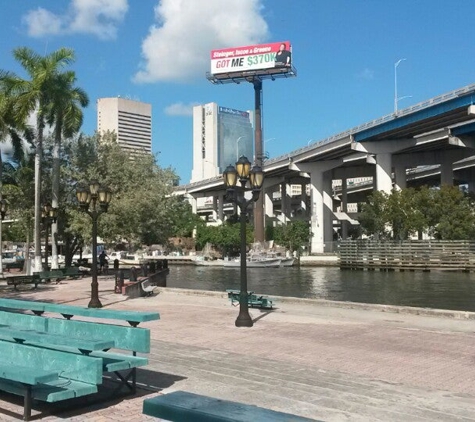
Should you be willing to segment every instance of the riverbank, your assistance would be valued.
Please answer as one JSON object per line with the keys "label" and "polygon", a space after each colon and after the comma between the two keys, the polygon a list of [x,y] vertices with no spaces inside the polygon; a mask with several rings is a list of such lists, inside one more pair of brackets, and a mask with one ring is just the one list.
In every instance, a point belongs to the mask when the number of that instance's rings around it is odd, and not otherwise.
{"label": "riverbank", "polygon": [[[327,301],[289,298],[275,298],[275,310],[250,309],[255,327],[237,329],[234,325],[239,309],[230,305],[225,293],[163,288],[153,297],[128,300],[122,295],[113,293],[114,279],[99,278],[100,300],[106,308],[159,311],[162,319],[142,325],[151,330],[152,348],[147,369],[138,371],[139,396],[97,406],[86,405],[76,412],[66,409],[57,409],[57,416],[47,416],[44,421],[62,420],[149,421],[140,413],[143,399],[161,393],[182,390],[224,399],[244,402],[329,422],[350,421],[475,421],[475,368],[473,364],[475,341],[473,320],[461,318],[465,314],[453,310],[451,319],[435,311],[429,315],[415,315],[398,306],[399,312],[388,312],[376,306]],[[1,292],[3,296],[34,300],[48,300],[86,306],[90,293],[90,277],[15,293],[11,290]],[[15,412],[22,406],[1,397],[0,407]],[[17,420],[5,412],[0,420]]]}

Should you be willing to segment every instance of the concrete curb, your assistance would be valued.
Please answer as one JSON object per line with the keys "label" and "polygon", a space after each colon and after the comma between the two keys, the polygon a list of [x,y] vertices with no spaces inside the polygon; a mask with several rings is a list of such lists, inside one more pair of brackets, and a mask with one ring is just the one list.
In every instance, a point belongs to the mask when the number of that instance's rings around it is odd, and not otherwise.
{"label": "concrete curb", "polygon": [[[417,315],[462,320],[475,320],[475,312],[450,310],[426,308],[403,306],[387,305],[364,303],[337,301],[318,299],[287,297],[276,296],[272,295],[270,299],[274,299],[276,303],[303,304],[337,308],[353,309],[394,313]],[[227,293],[223,292],[175,288],[159,288],[160,291],[166,292],[166,291],[185,295],[200,296],[207,296],[219,298],[227,298]]]}

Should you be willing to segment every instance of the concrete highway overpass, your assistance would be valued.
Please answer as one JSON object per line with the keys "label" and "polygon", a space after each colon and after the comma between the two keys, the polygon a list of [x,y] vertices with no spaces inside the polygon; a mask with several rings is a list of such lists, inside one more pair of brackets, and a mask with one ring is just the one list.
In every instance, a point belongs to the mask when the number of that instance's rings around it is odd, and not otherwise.
{"label": "concrete highway overpass", "polygon": [[[333,238],[334,220],[340,221],[342,236],[346,236],[349,225],[354,222],[348,212],[348,203],[355,202],[357,192],[373,189],[389,192],[394,188],[399,189],[417,181],[439,178],[439,184],[467,183],[471,190],[474,180],[473,166],[475,158],[475,83],[364,124],[264,162],[265,181],[263,189],[266,225],[279,219],[282,223],[293,218],[306,218],[310,220],[312,232],[311,253],[322,253]],[[232,210],[233,206],[225,201],[225,192],[222,176],[176,187],[175,194],[189,195],[197,213],[196,199],[212,197],[213,219],[219,223],[223,220],[226,209]],[[352,186],[347,182],[358,178],[371,180],[364,186]],[[291,186],[302,185],[301,193],[297,199],[291,195]],[[338,209],[335,203],[335,180],[339,181]],[[275,196],[280,197],[278,211],[275,202]]]}

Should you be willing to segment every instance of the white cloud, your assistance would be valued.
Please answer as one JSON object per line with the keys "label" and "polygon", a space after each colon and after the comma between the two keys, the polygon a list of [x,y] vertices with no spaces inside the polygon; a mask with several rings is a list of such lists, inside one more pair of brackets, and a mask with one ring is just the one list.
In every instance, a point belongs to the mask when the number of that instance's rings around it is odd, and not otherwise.
{"label": "white cloud", "polygon": [[170,105],[165,108],[165,114],[172,116],[192,116],[193,111],[193,107],[199,104],[200,103],[192,103],[186,104],[179,102],[180,103],[175,103]]}
{"label": "white cloud", "polygon": [[41,37],[45,35],[52,34],[56,35],[62,32],[62,22],[61,18],[52,13],[47,10],[42,8],[39,8],[35,10],[31,10],[25,15],[23,19],[26,24],[28,28],[28,35],[35,37]]}
{"label": "white cloud", "polygon": [[35,37],[39,37],[47,35],[58,35],[78,33],[84,33],[94,35],[101,39],[114,39],[116,36],[118,23],[121,23],[128,9],[128,0],[72,0],[67,12],[62,15],[57,15],[43,8],[39,8],[35,10],[31,10],[24,16],[23,21],[27,26],[29,35]]}
{"label": "white cloud", "polygon": [[374,78],[374,74],[375,74],[374,70],[367,68],[366,68],[357,74],[357,78],[362,79],[369,80],[373,80]]}
{"label": "white cloud", "polygon": [[268,37],[268,27],[261,13],[263,8],[260,0],[208,0],[204,1],[188,0],[160,0],[154,10],[157,24],[151,27],[148,35],[142,43],[142,54],[143,60],[139,70],[134,77],[135,82],[184,81],[200,77],[209,69],[210,57],[210,51],[214,49],[260,43]]}

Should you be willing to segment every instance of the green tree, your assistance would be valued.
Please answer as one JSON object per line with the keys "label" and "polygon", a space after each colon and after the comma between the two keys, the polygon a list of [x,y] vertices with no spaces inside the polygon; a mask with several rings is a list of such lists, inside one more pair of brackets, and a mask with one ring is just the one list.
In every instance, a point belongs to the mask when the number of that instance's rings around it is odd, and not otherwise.
{"label": "green tree", "polygon": [[309,222],[301,220],[294,220],[285,225],[277,226],[274,231],[275,237],[275,242],[280,245],[285,247],[292,252],[297,252],[297,256],[299,260],[304,246],[309,244],[312,234]]}
{"label": "green tree", "polygon": [[55,88],[61,69],[73,60],[74,54],[71,49],[62,48],[43,57],[27,47],[22,47],[13,50],[13,56],[21,65],[28,75],[28,79],[24,79],[14,74],[3,72],[0,81],[10,99],[14,100],[14,115],[18,122],[25,122],[31,114],[36,113],[35,166],[35,195],[34,220],[35,270],[41,269],[42,265],[41,260],[41,173],[44,130],[48,113],[55,98]]}
{"label": "green tree", "polygon": [[[20,122],[15,121],[13,106],[13,101],[9,98],[7,93],[3,84],[0,84],[0,143],[4,144],[8,140],[10,140],[13,148],[13,158],[20,160],[22,159],[24,153],[22,140],[19,134],[21,132],[26,133],[26,127]],[[0,150],[0,201],[4,199],[3,192],[3,174],[4,164],[2,160],[2,153]],[[3,271],[2,254],[2,242],[3,238],[2,231],[2,224],[0,224],[0,275]],[[4,72],[1,76],[7,76]]]}
{"label": "green tree", "polygon": [[388,201],[388,194],[382,191],[374,191],[368,198],[367,202],[360,205],[361,209],[359,216],[359,221],[361,225],[363,233],[369,236],[372,235],[377,239],[383,239],[389,237],[387,213]]}
{"label": "green tree", "polygon": [[[54,126],[54,143],[52,153],[53,162],[52,175],[52,207],[59,208],[60,182],[60,154],[61,142],[63,138],[71,138],[78,133],[82,125],[83,119],[82,109],[88,105],[89,101],[88,97],[85,91],[78,87],[74,86],[76,82],[76,77],[74,71],[68,71],[58,75],[54,87],[53,100],[48,110],[47,121],[49,125]],[[58,252],[57,248],[58,228],[58,220],[51,225],[52,249],[52,269],[58,268]]]}
{"label": "green tree", "polygon": [[[198,249],[203,249],[207,243],[211,244],[218,250],[219,250],[222,256],[239,256],[240,252],[241,237],[240,232],[240,223],[226,221],[224,224],[217,226],[210,226],[202,225],[198,226],[196,236],[196,245]],[[254,238],[253,229],[251,225],[246,225],[246,244],[248,245],[252,243]]]}
{"label": "green tree", "polygon": [[362,210],[359,220],[364,233],[368,235],[374,234],[376,238],[390,238],[400,240],[406,239],[417,232],[426,232],[432,237],[445,240],[460,240],[473,238],[475,231],[475,221],[474,204],[469,197],[462,192],[458,187],[445,185],[438,189],[424,187],[417,190],[409,188],[398,191],[394,191],[389,195],[383,192],[375,192],[368,198],[368,202],[362,205]]}
{"label": "green tree", "polygon": [[435,227],[435,237],[444,240],[465,240],[472,239],[475,233],[475,222],[474,207],[470,200],[458,187],[443,185],[439,190],[433,191],[434,195],[433,207],[436,211],[438,215],[438,221]]}

